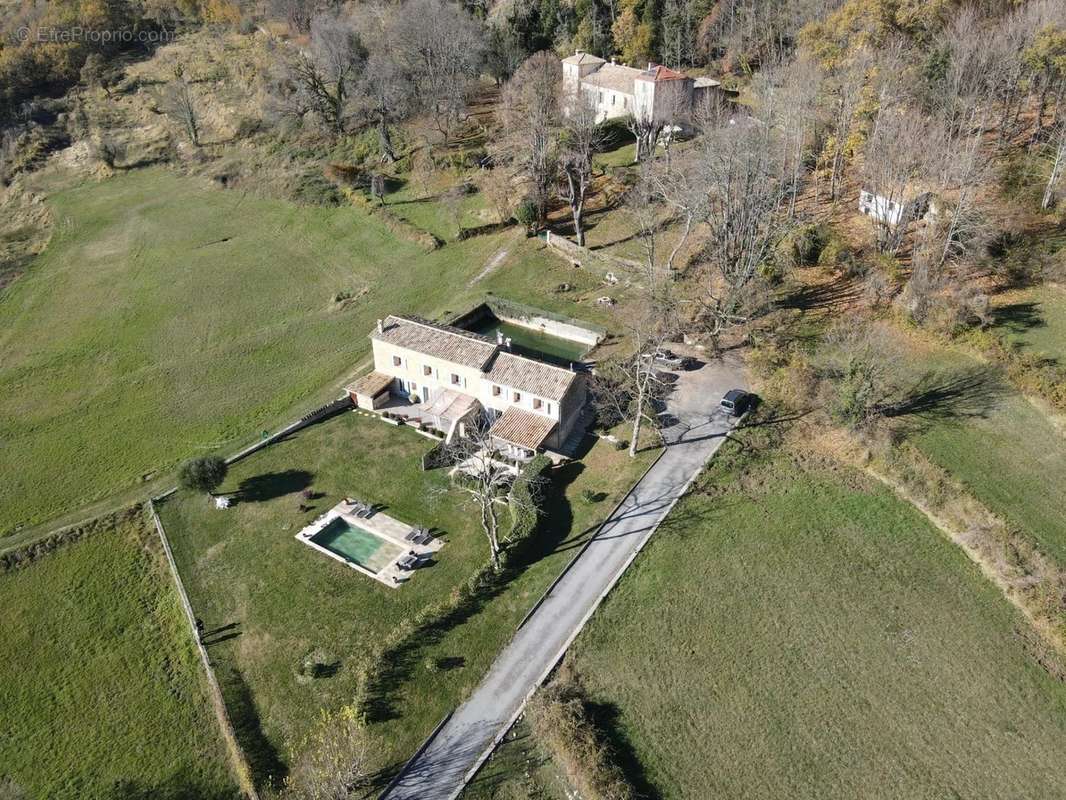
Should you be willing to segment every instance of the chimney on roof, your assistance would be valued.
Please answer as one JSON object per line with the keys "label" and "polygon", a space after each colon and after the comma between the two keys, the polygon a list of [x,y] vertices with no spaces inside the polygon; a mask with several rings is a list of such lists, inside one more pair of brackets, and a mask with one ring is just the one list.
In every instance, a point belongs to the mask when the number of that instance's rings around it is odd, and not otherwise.
{"label": "chimney on roof", "polygon": [[383,320],[378,318],[377,323],[377,329],[379,333],[383,333]]}
{"label": "chimney on roof", "polygon": [[656,66],[653,62],[648,62],[647,65],[647,70],[650,71]]}
{"label": "chimney on roof", "polygon": [[507,337],[504,343],[507,350],[510,351],[511,349],[512,341],[510,337]]}
{"label": "chimney on roof", "polygon": [[612,55],[610,63],[613,65],[617,62],[615,62],[615,57],[613,56]]}
{"label": "chimney on roof", "polygon": [[504,343],[504,337],[502,331],[498,330],[496,332],[496,342],[498,346],[502,346]]}

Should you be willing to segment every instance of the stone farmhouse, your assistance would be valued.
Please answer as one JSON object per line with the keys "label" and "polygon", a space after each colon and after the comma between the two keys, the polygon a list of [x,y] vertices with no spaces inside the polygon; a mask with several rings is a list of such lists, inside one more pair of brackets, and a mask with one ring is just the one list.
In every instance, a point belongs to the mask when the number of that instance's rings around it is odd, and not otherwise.
{"label": "stone farmhouse", "polygon": [[449,442],[462,433],[462,423],[480,418],[491,422],[489,433],[509,456],[521,459],[532,455],[536,451],[561,448],[578,424],[587,398],[584,374],[511,352],[509,340],[498,337],[496,341],[462,329],[410,317],[393,315],[379,321],[371,336],[375,370],[346,388],[358,408],[381,409],[398,400],[399,408],[445,432]]}
{"label": "stone farmhouse", "polygon": [[720,83],[710,78],[692,78],[664,66],[648,63],[646,70],[606,60],[579,50],[575,54],[562,60],[564,92],[569,96],[582,91],[596,109],[598,121],[629,116],[644,120],[671,120],[692,110],[705,100],[709,92],[720,91]]}

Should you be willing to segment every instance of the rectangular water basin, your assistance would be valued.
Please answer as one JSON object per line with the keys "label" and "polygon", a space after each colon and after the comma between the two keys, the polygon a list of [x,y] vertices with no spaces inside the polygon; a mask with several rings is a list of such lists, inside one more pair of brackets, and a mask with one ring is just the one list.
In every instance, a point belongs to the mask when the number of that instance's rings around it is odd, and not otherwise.
{"label": "rectangular water basin", "polygon": [[377,573],[405,552],[403,548],[355,525],[341,517],[336,517],[310,538],[311,542],[349,562],[353,563],[372,573]]}

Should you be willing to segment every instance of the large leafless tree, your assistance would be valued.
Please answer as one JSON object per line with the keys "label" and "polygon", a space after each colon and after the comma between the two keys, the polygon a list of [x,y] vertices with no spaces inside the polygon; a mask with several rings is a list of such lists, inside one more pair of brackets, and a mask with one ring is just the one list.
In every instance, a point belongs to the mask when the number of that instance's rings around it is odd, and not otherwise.
{"label": "large leafless tree", "polygon": [[175,68],[173,78],[165,88],[163,98],[162,108],[182,129],[194,147],[198,147],[200,143],[200,121],[196,99],[193,95],[190,86],[183,69],[179,66]]}
{"label": "large leafless tree", "polygon": [[745,322],[756,305],[762,286],[761,268],[766,265],[776,244],[796,222],[787,215],[787,202],[791,192],[791,182],[782,158],[783,149],[777,140],[774,118],[768,114],[740,123],[723,125],[705,131],[685,168],[692,170],[694,184],[700,188],[704,198],[699,207],[699,219],[705,230],[701,254],[703,261],[699,317],[716,348],[722,331],[733,325]]}
{"label": "large leafless tree", "polygon": [[297,53],[290,64],[280,87],[283,113],[302,119],[313,114],[324,128],[334,134],[344,134],[354,119],[357,87],[367,58],[367,53],[352,18],[343,12],[322,12],[310,21],[310,41],[307,49]]}
{"label": "large leafless tree", "polygon": [[394,8],[390,20],[387,39],[392,55],[405,70],[417,94],[420,108],[431,116],[439,133],[448,141],[456,126],[464,117],[467,99],[479,76],[486,44],[484,31],[480,23],[460,5],[442,0],[409,0]]}
{"label": "large leafless tree", "polygon": [[[459,471],[454,482],[456,487],[466,495],[478,513],[480,523],[489,545],[490,555],[494,568],[498,570],[502,567],[501,557],[505,544],[500,516],[501,510],[524,502],[512,491],[516,478],[516,466],[505,459],[498,451],[498,442],[489,434],[490,424],[485,419],[472,419],[464,423],[462,435],[448,446],[448,461],[458,465]],[[532,485],[528,494],[528,502],[535,505],[540,488]],[[525,511],[536,511],[531,507]]]}
{"label": "large leafless tree", "polygon": [[550,52],[542,52],[533,55],[522,64],[504,88],[499,115],[502,133],[494,148],[497,160],[526,183],[528,198],[535,204],[539,223],[543,223],[554,188],[558,168],[556,139],[559,122],[559,87],[561,72],[558,58]]}
{"label": "large leafless tree", "polygon": [[580,246],[585,246],[584,210],[592,179],[594,154],[600,149],[603,139],[602,130],[597,121],[597,112],[587,96],[578,90],[567,96],[559,135],[560,143],[559,165],[562,176],[560,183],[562,197],[569,205],[574,226],[576,242]]}

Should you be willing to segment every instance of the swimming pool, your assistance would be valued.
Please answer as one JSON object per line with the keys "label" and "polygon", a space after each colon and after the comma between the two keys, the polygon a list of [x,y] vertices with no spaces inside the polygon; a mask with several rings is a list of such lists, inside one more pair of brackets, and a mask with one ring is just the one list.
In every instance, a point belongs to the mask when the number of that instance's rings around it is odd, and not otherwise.
{"label": "swimming pool", "polygon": [[404,552],[403,548],[361,528],[340,517],[336,517],[310,538],[310,541],[334,554],[371,572],[377,573]]}

